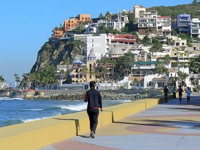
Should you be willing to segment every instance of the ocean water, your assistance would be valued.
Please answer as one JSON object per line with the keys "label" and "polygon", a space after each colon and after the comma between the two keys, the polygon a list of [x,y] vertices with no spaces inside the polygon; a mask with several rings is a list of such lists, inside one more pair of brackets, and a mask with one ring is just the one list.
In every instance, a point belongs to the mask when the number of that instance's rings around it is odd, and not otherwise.
{"label": "ocean water", "polygon": [[[26,100],[18,98],[17,99],[2,97],[4,98],[0,98],[0,127],[12,125],[27,122],[44,119],[47,118],[55,116],[73,113],[86,110],[87,104],[87,103],[78,100],[74,101],[66,100]],[[129,102],[131,101],[121,100],[112,100],[110,101],[103,101],[103,107],[115,105],[120,104],[125,102]]]}

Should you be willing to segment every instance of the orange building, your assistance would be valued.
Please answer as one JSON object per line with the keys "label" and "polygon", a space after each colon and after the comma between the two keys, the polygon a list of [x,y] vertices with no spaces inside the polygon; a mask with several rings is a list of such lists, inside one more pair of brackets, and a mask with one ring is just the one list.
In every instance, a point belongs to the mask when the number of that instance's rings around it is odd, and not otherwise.
{"label": "orange building", "polygon": [[89,14],[79,14],[77,17],[80,23],[81,22],[87,22],[91,21],[91,15]]}
{"label": "orange building", "polygon": [[55,29],[54,28],[53,33],[51,36],[52,39],[58,39],[63,37],[64,31],[61,29]]}
{"label": "orange building", "polygon": [[80,24],[78,23],[87,22],[91,21],[91,15],[89,14],[80,14],[75,18],[71,18],[67,20],[65,20],[64,25],[64,30],[65,32],[77,26],[78,25]]}
{"label": "orange building", "polygon": [[64,30],[66,33],[66,31],[75,27],[79,24],[79,22],[77,18],[71,18],[69,19],[64,22]]}

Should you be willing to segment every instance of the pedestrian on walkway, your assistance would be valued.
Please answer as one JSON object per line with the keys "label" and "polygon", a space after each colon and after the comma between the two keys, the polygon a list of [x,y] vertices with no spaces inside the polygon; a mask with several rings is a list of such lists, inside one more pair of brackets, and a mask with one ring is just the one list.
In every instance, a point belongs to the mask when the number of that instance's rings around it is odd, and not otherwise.
{"label": "pedestrian on walkway", "polygon": [[182,97],[183,90],[181,86],[180,85],[178,90],[179,96],[179,100],[181,105]]}
{"label": "pedestrian on walkway", "polygon": [[91,130],[90,136],[91,138],[95,138],[95,133],[98,123],[99,107],[101,111],[103,111],[102,106],[102,98],[100,92],[95,89],[95,83],[96,85],[95,81],[91,81],[90,84],[90,90],[89,90],[85,93],[84,100],[86,102],[88,102],[87,108],[87,112],[89,117],[90,125],[90,132]]}
{"label": "pedestrian on walkway", "polygon": [[176,91],[176,86],[174,86],[172,90],[173,94],[173,98],[176,98],[176,94],[177,90]]}
{"label": "pedestrian on walkway", "polygon": [[191,93],[192,93],[190,88],[188,86],[186,91],[187,95],[187,103],[190,103],[190,97]]}
{"label": "pedestrian on walkway", "polygon": [[167,86],[165,86],[163,90],[164,95],[165,99],[165,103],[169,102],[168,101],[168,96],[169,90]]}

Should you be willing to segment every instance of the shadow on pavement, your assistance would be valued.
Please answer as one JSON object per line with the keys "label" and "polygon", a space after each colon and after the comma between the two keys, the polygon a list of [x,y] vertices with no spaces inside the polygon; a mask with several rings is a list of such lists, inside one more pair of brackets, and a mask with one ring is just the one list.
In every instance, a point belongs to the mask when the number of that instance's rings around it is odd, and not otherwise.
{"label": "shadow on pavement", "polygon": [[[140,120],[138,121],[152,122],[150,123],[140,123],[126,122],[115,122],[113,123],[122,124],[126,124],[135,125],[150,126],[159,126],[171,128],[169,127],[174,128],[176,127],[168,124],[169,125],[165,124],[162,124],[165,122],[160,122],[156,120],[157,121],[153,120],[150,121],[146,120]],[[169,121],[165,121],[166,124],[168,122],[169,124]]]}
{"label": "shadow on pavement", "polygon": [[90,136],[82,135],[78,135],[79,137],[84,138],[90,138]]}
{"label": "shadow on pavement", "polygon": [[183,126],[190,126],[191,129],[196,129],[200,130],[200,122],[191,120],[177,121],[161,120],[138,120],[140,121],[144,121],[147,123],[141,123],[125,122],[115,122],[113,123],[122,124],[138,125],[145,126],[155,126],[160,127],[175,128],[181,128]]}

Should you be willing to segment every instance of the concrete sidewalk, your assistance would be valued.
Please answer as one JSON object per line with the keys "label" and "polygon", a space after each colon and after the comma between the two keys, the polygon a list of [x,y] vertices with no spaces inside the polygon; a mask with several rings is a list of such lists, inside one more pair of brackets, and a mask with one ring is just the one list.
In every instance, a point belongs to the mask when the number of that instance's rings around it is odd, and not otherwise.
{"label": "concrete sidewalk", "polygon": [[57,143],[53,144],[41,149],[42,150],[117,150],[121,149],[126,150],[199,150],[200,148],[200,93],[192,93],[191,103],[187,105],[186,98],[183,98],[182,103],[183,104],[179,104],[179,100],[175,99],[171,100],[168,104],[162,104],[137,114],[128,117],[103,127],[97,130],[95,139],[90,138],[88,133],[74,137],[70,139]]}

